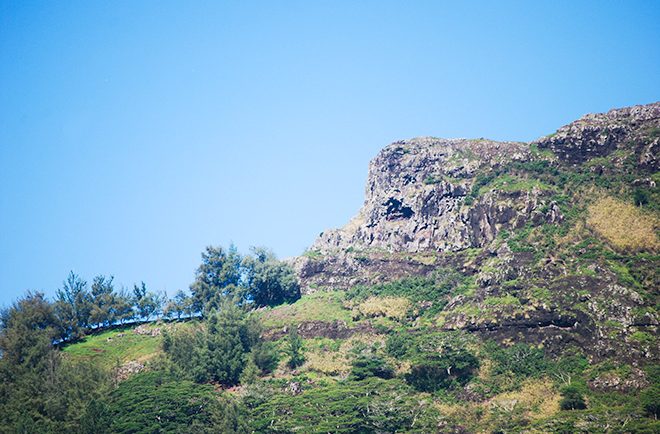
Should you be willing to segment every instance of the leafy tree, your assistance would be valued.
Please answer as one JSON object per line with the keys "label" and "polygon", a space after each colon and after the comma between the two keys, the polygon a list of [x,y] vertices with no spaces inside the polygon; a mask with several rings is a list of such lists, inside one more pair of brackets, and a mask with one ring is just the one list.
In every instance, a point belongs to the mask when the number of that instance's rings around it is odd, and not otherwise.
{"label": "leafy tree", "polygon": [[303,353],[303,344],[302,340],[298,334],[296,326],[289,326],[289,330],[287,342],[286,353],[289,358],[287,364],[291,369],[295,369],[303,364],[305,360]]}
{"label": "leafy tree", "polygon": [[191,286],[193,307],[196,312],[208,312],[213,309],[217,309],[222,302],[222,297],[230,295],[239,295],[242,278],[242,259],[236,248],[232,245],[226,251],[221,247],[208,246],[202,254],[202,262],[196,271],[195,280]]}
{"label": "leafy tree", "polygon": [[252,255],[245,258],[244,263],[246,269],[248,298],[257,306],[273,306],[281,304],[285,302],[293,302],[300,298],[300,288],[295,274],[289,265],[277,260],[274,254],[270,251],[264,248],[252,248]]}

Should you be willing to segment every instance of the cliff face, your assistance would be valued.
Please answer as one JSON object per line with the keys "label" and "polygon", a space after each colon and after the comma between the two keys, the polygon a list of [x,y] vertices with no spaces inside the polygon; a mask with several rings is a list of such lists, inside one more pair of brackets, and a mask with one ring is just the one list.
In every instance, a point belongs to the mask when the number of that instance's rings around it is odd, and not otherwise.
{"label": "cliff face", "polygon": [[516,142],[497,142],[488,140],[440,139],[426,137],[395,142],[384,148],[370,163],[364,204],[358,215],[344,227],[322,233],[311,248],[325,253],[340,250],[374,248],[392,252],[457,251],[472,247],[482,247],[493,241],[500,230],[521,228],[528,222],[556,222],[562,218],[547,186],[528,177],[523,179],[509,169],[511,176],[502,178],[496,185],[489,181],[488,175],[513,163],[547,159],[558,163],[581,164],[594,158],[610,156],[614,159],[632,154],[639,168],[658,171],[660,103],[609,111],[603,114],[588,115],[531,144]]}
{"label": "cliff face", "polygon": [[[532,143],[479,140],[420,138],[396,142],[383,149],[370,164],[363,209],[343,228],[323,232],[306,254],[293,261],[305,294],[328,289],[349,289],[357,285],[369,286],[413,276],[428,278],[449,273],[459,273],[463,283],[442,300],[427,300],[430,304],[441,302],[447,304],[432,322],[442,330],[464,330],[502,341],[542,344],[550,351],[562,351],[568,344],[586,348],[594,358],[619,357],[634,361],[658,358],[657,340],[645,337],[656,335],[659,318],[655,306],[660,285],[657,232],[660,228],[658,153],[660,146],[660,102],[586,116]],[[617,237],[625,237],[643,222],[646,239],[637,237],[637,247],[625,250],[616,244]],[[593,212],[604,203],[616,203],[622,212]]]}
{"label": "cliff face", "polygon": [[[332,250],[375,248],[393,252],[456,251],[471,247],[480,247],[492,241],[501,228],[521,227],[528,219],[549,220],[559,217],[553,208],[545,208],[544,191],[532,185],[522,190],[489,191],[479,194],[470,195],[486,169],[493,169],[515,161],[527,161],[530,157],[529,144],[483,140],[452,140],[429,138],[419,138],[393,143],[382,150],[370,164],[364,205],[357,216],[344,228],[323,232],[311,249],[327,252]],[[474,204],[466,206],[466,200]]]}

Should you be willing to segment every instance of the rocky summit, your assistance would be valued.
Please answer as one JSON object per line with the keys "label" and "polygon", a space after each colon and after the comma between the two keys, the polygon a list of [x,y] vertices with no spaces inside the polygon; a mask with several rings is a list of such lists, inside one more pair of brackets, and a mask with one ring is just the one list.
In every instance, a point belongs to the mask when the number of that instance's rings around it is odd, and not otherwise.
{"label": "rocky summit", "polygon": [[390,282],[417,276],[429,276],[456,271],[469,282],[467,289],[450,293],[445,306],[434,321],[442,330],[465,330],[503,341],[527,341],[557,352],[574,343],[584,349],[596,360],[613,357],[639,363],[643,360],[658,359],[657,343],[636,338],[657,333],[658,270],[658,152],[660,144],[660,102],[587,115],[532,143],[500,142],[483,139],[443,139],[428,137],[397,141],[387,146],[370,162],[364,204],[355,217],[343,228],[324,231],[303,256],[293,261],[305,293]]}

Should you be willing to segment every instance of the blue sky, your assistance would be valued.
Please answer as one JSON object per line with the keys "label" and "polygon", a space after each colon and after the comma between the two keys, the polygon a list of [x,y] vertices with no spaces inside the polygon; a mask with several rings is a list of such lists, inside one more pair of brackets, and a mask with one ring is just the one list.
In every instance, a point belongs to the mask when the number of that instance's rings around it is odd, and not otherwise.
{"label": "blue sky", "polygon": [[585,113],[660,100],[660,3],[656,1],[448,2],[446,1],[246,1],[178,2],[134,1],[0,2],[0,305],[6,305],[30,288],[52,295],[71,269],[90,280],[95,274],[112,274],[120,286],[144,280],[150,289],[173,291],[189,286],[204,246],[234,243],[244,252],[252,245],[266,245],[282,257],[300,254],[322,230],[344,224],[361,206],[368,160],[393,140],[425,135],[530,140],[549,133]]}

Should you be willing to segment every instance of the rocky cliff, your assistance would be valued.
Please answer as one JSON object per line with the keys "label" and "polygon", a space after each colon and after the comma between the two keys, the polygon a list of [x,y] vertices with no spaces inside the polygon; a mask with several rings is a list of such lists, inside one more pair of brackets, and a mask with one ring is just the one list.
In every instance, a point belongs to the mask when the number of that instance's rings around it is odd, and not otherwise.
{"label": "rocky cliff", "polygon": [[[373,285],[412,276],[431,277],[457,271],[463,278],[463,286],[448,295],[445,307],[433,321],[443,330],[466,330],[499,340],[528,341],[560,350],[571,343],[588,349],[595,358],[615,356],[636,360],[659,357],[656,336],[658,321],[657,303],[660,284],[657,234],[660,227],[658,153],[660,142],[660,102],[586,116],[532,143],[455,139],[419,138],[395,142],[383,149],[370,163],[364,206],[345,227],[323,232],[305,255],[294,260],[305,294],[325,289],[349,289],[358,285]],[[620,239],[632,236],[640,224],[645,225],[635,244],[620,244]],[[603,204],[617,204],[617,210],[596,213]]]}
{"label": "rocky cliff", "polygon": [[[357,216],[343,228],[323,232],[311,249],[326,252],[349,249],[377,248],[392,252],[456,251],[472,247],[482,247],[491,242],[502,229],[520,228],[530,221],[554,223],[562,218],[547,185],[527,176],[521,178],[510,163],[547,160],[581,164],[597,157],[605,158],[617,152],[634,155],[639,168],[657,172],[660,141],[657,133],[660,123],[660,103],[609,111],[604,114],[588,115],[531,144],[516,142],[497,142],[488,140],[440,139],[427,137],[395,142],[384,148],[370,163],[364,204]],[[488,175],[507,166],[511,168],[511,176],[503,178],[494,186]],[[553,153],[543,154],[544,149]]]}

